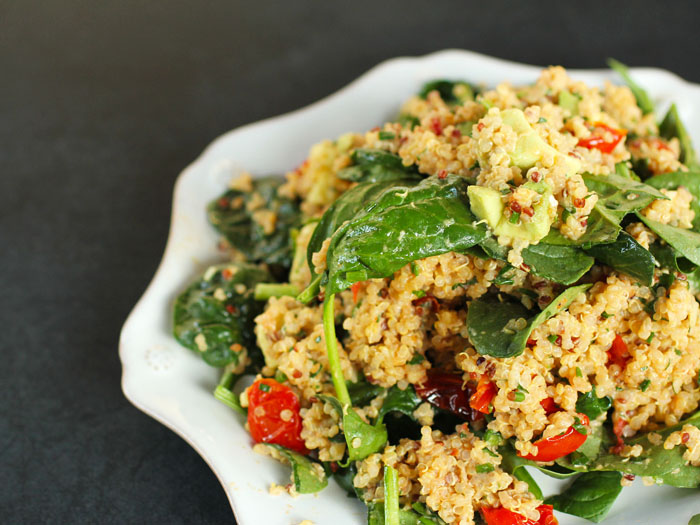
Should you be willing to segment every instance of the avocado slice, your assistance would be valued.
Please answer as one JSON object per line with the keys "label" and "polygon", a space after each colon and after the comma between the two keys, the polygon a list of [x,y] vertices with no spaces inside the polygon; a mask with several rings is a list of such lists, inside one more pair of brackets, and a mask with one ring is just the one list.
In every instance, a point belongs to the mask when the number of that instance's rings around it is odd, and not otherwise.
{"label": "avocado slice", "polygon": [[533,206],[534,214],[529,222],[517,222],[513,225],[504,215],[494,230],[496,234],[526,240],[532,243],[538,242],[548,234],[551,226],[556,216],[556,202],[552,197],[552,190],[547,184],[542,182],[538,183],[529,182],[523,185],[524,186],[540,193],[541,197],[539,202]]}
{"label": "avocado slice", "polygon": [[473,213],[481,220],[485,220],[492,229],[496,227],[503,216],[504,205],[502,201],[500,192],[491,188],[480,186],[472,185],[467,188],[468,195],[470,200],[470,207]]}
{"label": "avocado slice", "polygon": [[565,89],[559,93],[558,105],[564,109],[569,111],[572,116],[577,115],[578,113],[578,107],[580,96],[569,91]]}
{"label": "avocado slice", "polygon": [[510,153],[512,164],[525,170],[534,166],[542,157],[546,151],[556,156],[563,158],[567,168],[567,173],[571,175],[581,170],[581,163],[576,159],[567,155],[563,155],[544,141],[528,122],[522,110],[515,108],[505,110],[501,111],[501,117],[503,122],[511,127],[518,134],[515,150]]}
{"label": "avocado slice", "polygon": [[552,191],[549,185],[544,182],[527,182],[522,186],[533,190],[541,195],[539,202],[533,206],[534,213],[530,221],[513,223],[503,214],[505,207],[500,192],[490,188],[475,185],[469,186],[467,190],[470,201],[470,207],[473,213],[480,219],[486,222],[496,235],[503,235],[513,238],[523,239],[535,243],[547,235],[556,216],[556,205],[552,198]]}

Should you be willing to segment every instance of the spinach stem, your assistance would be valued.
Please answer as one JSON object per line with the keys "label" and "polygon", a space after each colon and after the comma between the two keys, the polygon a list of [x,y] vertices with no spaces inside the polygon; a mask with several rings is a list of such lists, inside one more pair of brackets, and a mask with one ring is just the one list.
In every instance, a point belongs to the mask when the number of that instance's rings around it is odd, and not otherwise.
{"label": "spinach stem", "polygon": [[384,519],[385,525],[400,525],[399,510],[399,498],[398,475],[396,470],[392,467],[388,465],[384,465],[384,492],[385,496],[384,513]]}
{"label": "spinach stem", "polygon": [[297,297],[297,300],[305,304],[311,301],[319,292],[323,273],[322,273],[315,276],[306,289],[301,292]]}
{"label": "spinach stem", "polygon": [[237,395],[230,390],[224,386],[220,384],[216,388],[214,392],[214,397],[231,408],[244,415],[247,415],[247,410],[241,406],[240,401]]}
{"label": "spinach stem", "polygon": [[327,294],[324,300],[323,311],[323,323],[328,361],[332,379],[335,389],[337,397],[341,404],[350,406],[351,402],[344,377],[342,371],[338,352],[335,328],[334,307],[334,302],[335,294]]}
{"label": "spinach stem", "polygon": [[292,284],[284,283],[258,283],[255,288],[254,296],[256,300],[266,300],[272,297],[292,296],[296,296],[300,293],[298,287]]}

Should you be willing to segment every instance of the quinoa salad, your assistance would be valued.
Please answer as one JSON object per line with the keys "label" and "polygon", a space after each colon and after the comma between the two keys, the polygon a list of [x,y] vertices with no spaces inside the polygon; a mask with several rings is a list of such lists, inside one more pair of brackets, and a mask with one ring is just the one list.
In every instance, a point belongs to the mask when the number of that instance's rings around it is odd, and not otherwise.
{"label": "quinoa salad", "polygon": [[[255,451],[290,466],[290,483],[265,487],[279,497],[307,497],[334,482],[367,506],[367,524],[554,525],[560,512],[601,523],[623,489],[638,477],[646,485],[700,488],[700,165],[675,105],[658,115],[651,99],[622,63],[609,61],[622,83],[590,86],[571,78],[563,67],[548,67],[531,85],[478,85],[478,72],[464,71],[465,80],[433,80],[403,104],[396,118],[361,134],[352,132],[314,144],[303,163],[283,176],[241,173],[206,210],[210,224],[222,235],[218,247],[225,262],[211,267],[181,291],[173,307],[173,336],[223,374],[213,396],[239,413]],[[560,494],[544,494],[531,474],[536,470],[558,479],[570,478]]]}

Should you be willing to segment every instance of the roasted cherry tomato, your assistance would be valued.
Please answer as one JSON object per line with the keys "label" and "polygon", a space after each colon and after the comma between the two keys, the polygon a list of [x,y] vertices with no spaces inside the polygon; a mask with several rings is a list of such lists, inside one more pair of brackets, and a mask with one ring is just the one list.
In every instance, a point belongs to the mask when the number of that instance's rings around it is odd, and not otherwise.
{"label": "roasted cherry tomato", "polygon": [[295,393],[287,386],[281,384],[273,379],[257,379],[248,390],[248,422],[251,435],[256,442],[271,443],[280,445],[304,454],[308,453],[304,443],[300,436],[302,427],[299,401]]}
{"label": "roasted cherry tomato", "polygon": [[630,357],[627,345],[620,335],[616,335],[610,348],[607,352],[608,358],[608,362],[611,364],[618,364],[623,370],[630,358]]}
{"label": "roasted cherry tomato", "polygon": [[489,380],[486,375],[482,375],[479,380],[476,390],[471,396],[469,404],[471,408],[479,412],[486,414],[491,413],[491,403],[497,393],[497,388],[495,384]]}
{"label": "roasted cherry tomato", "polygon": [[462,374],[453,373],[432,369],[427,372],[428,378],[423,384],[415,387],[417,395],[434,406],[453,413],[465,419],[473,421],[480,418],[481,414],[475,411],[470,408],[470,399],[473,389],[468,386],[463,389],[463,383]]}
{"label": "roasted cherry tomato", "polygon": [[482,507],[479,511],[487,525],[558,525],[558,521],[553,514],[553,507],[550,505],[540,505],[537,509],[540,513],[540,517],[538,521],[531,520],[522,515],[501,507],[494,508]]}
{"label": "roasted cherry tomato", "polygon": [[614,129],[600,122],[595,122],[594,127],[593,134],[587,138],[579,140],[578,145],[588,149],[597,149],[604,153],[611,153],[627,134],[627,130],[621,129]]}
{"label": "roasted cherry tomato", "polygon": [[[534,444],[538,449],[538,453],[535,455],[530,454],[522,457],[534,461],[546,462],[555,460],[565,456],[575,451],[585,442],[587,435],[580,432],[573,425],[560,435],[538,440]],[[589,418],[584,414],[578,414],[578,418],[583,426],[589,426]]]}

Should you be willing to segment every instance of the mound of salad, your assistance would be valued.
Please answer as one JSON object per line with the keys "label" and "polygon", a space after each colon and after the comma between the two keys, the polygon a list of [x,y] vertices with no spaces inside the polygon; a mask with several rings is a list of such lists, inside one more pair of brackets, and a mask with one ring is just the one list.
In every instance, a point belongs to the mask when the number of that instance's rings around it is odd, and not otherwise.
{"label": "mound of salad", "polygon": [[[290,484],[269,488],[296,496],[322,491],[332,479],[366,505],[369,525],[445,524],[556,525],[555,511],[601,522],[622,490],[639,477],[644,484],[700,488],[700,166],[675,104],[658,120],[652,99],[620,62],[609,61],[627,85],[588,86],[559,67],[546,68],[532,85],[514,86],[506,82],[491,89],[461,80],[433,80],[404,104],[396,119],[363,133],[351,133],[313,145],[305,162],[282,177],[241,174],[207,208],[209,222],[221,235],[222,264],[209,268],[176,298],[173,316],[174,337],[223,373],[213,395],[238,413],[257,451],[291,466]],[[531,474],[533,470],[570,482],[560,494],[544,494]],[[247,388],[234,387],[245,375]]]}

